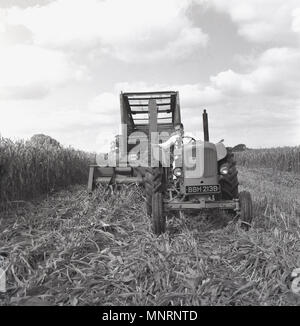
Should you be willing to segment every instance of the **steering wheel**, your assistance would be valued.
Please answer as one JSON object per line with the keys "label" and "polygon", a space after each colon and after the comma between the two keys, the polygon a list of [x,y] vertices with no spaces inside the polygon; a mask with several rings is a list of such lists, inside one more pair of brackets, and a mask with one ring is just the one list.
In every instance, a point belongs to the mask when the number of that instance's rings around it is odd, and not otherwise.
{"label": "steering wheel", "polygon": [[189,138],[190,140],[188,143],[188,144],[192,142],[193,141],[197,142],[196,141],[195,138],[194,138],[190,136],[183,136],[182,139],[185,138]]}

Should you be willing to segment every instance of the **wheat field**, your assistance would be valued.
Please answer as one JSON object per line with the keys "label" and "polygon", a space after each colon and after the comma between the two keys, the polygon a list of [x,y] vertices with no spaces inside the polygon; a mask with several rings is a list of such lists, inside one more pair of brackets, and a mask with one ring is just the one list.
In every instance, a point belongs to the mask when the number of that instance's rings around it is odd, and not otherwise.
{"label": "wheat field", "polygon": [[32,199],[44,194],[48,194],[73,184],[86,183],[88,175],[88,166],[91,159],[91,155],[71,148],[64,148],[57,142],[49,136],[34,137],[29,141],[20,140],[14,142],[6,138],[0,137],[0,206],[4,207],[16,201]]}
{"label": "wheat field", "polygon": [[285,171],[289,172],[300,173],[300,146],[295,147],[284,147],[261,149],[256,149],[248,150],[241,152],[235,153],[235,155],[239,164],[248,168],[270,168],[274,171]]}

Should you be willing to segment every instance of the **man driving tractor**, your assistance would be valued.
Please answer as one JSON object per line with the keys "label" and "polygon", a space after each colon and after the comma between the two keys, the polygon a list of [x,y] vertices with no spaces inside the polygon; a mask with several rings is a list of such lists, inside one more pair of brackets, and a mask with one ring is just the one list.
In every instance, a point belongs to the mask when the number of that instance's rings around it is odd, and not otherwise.
{"label": "man driving tractor", "polygon": [[[175,131],[168,140],[163,143],[158,144],[158,145],[163,151],[163,155],[165,155],[164,163],[165,162],[167,162],[166,157],[167,153],[168,154],[174,158],[170,160],[173,162],[173,168],[177,167],[181,167],[182,163],[182,159],[181,155],[182,151],[182,146],[192,141],[196,141],[193,137],[184,135],[184,127],[182,123],[179,123],[174,126]],[[186,141],[185,143],[184,139],[188,139],[187,143]]]}

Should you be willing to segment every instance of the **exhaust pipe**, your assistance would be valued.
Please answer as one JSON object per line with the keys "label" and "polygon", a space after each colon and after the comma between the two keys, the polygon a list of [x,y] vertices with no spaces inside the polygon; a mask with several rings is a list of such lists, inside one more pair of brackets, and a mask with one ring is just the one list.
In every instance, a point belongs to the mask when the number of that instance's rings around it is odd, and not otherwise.
{"label": "exhaust pipe", "polygon": [[209,137],[208,122],[208,116],[206,111],[204,108],[203,115],[203,127],[204,137],[204,141],[210,142],[209,141]]}

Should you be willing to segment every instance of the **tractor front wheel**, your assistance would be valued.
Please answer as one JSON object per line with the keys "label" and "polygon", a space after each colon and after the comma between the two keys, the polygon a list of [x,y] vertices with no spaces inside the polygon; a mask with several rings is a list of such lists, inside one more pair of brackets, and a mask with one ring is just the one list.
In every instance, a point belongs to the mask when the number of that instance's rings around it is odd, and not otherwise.
{"label": "tractor front wheel", "polygon": [[243,191],[239,193],[240,213],[241,226],[243,229],[248,230],[251,226],[252,221],[253,217],[253,207],[252,203],[251,194],[247,191]]}
{"label": "tractor front wheel", "polygon": [[144,182],[145,187],[146,203],[146,207],[147,215],[151,217],[152,211],[152,199],[153,193],[157,191],[157,190],[161,190],[162,184],[162,172],[160,168],[147,168],[145,173]]}
{"label": "tractor front wheel", "polygon": [[152,199],[152,220],[153,232],[157,235],[159,235],[166,232],[166,217],[163,210],[163,201],[162,194],[161,192],[157,192],[153,194]]}
{"label": "tractor front wheel", "polygon": [[148,168],[145,175],[145,185],[146,199],[147,215],[151,217],[153,231],[157,236],[166,231],[166,217],[164,213],[163,206],[163,178],[164,174],[162,168],[158,167],[153,168]]}
{"label": "tractor front wheel", "polygon": [[144,184],[145,188],[146,204],[146,211],[148,216],[151,216],[152,212],[152,203],[153,185],[153,174],[151,170],[149,169],[147,169],[145,175]]}

